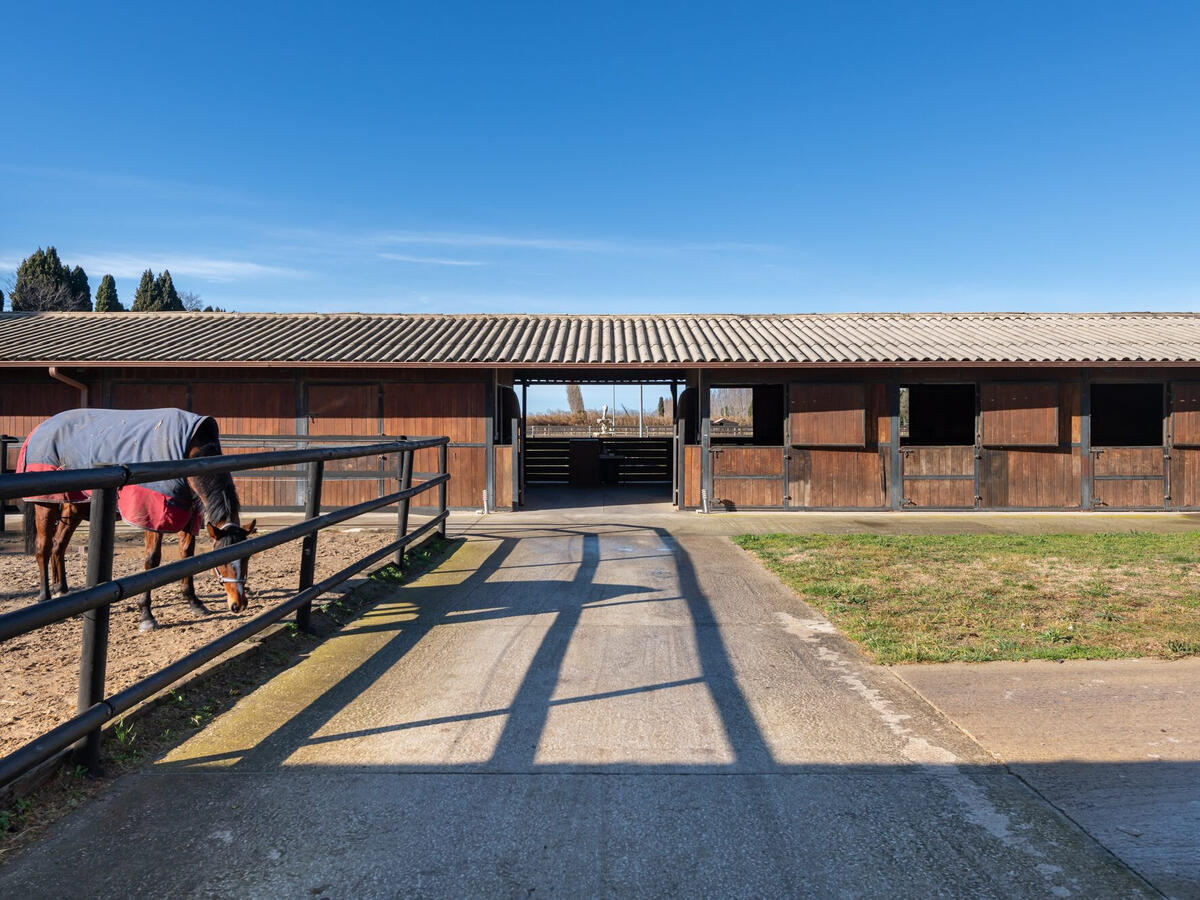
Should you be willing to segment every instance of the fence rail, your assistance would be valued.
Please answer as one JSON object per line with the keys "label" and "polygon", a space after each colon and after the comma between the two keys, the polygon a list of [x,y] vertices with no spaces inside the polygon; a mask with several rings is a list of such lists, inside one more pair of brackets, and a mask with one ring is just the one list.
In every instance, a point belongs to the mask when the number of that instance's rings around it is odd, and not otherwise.
{"label": "fence rail", "polygon": [[[398,565],[404,565],[404,548],[435,529],[445,535],[448,437],[397,440],[365,445],[244,454],[166,462],[118,464],[82,470],[0,475],[0,504],[11,498],[84,490],[92,490],[86,586],[63,596],[0,615],[0,642],[81,614],[84,620],[77,715],[0,760],[0,788],[75,745],[80,762],[92,769],[98,765],[100,728],[110,720],[295,610],[299,627],[307,628],[312,601],[371,564],[392,556]],[[124,486],[200,474],[232,472],[306,463],[307,488],[304,521],[234,545],[117,579],[111,578],[117,491]],[[112,696],[104,696],[109,611],[113,602],[298,539],[303,539],[297,593],[228,633]],[[396,539],[320,582],[313,584],[318,531],[391,504],[397,504]],[[400,455],[393,477],[399,482],[397,491],[322,515],[319,511],[325,462],[391,454]],[[414,496],[437,489],[437,514],[412,531],[408,530],[409,503]],[[414,451],[437,447],[439,472],[412,486]]]}

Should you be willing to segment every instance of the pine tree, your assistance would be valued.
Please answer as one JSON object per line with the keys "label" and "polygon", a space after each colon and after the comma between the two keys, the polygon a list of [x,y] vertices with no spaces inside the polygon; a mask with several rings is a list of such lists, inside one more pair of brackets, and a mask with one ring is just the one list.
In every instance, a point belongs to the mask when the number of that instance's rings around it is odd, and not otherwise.
{"label": "pine tree", "polygon": [[179,295],[174,286],[169,270],[164,269],[158,286],[160,307],[163,311],[185,311],[185,307]]}
{"label": "pine tree", "polygon": [[157,300],[157,294],[154,273],[148,269],[143,272],[132,305],[132,311],[142,312],[149,311],[155,311],[159,308]]}
{"label": "pine tree", "polygon": [[661,396],[658,399],[656,413],[657,417],[661,418],[665,416],[665,398]]}
{"label": "pine tree", "polygon": [[0,290],[0,312],[3,312],[4,308],[4,294],[2,290]]}
{"label": "pine tree", "polygon": [[94,311],[101,312],[115,312],[126,311],[119,299],[115,280],[111,274],[106,274],[102,279],[96,293]]}

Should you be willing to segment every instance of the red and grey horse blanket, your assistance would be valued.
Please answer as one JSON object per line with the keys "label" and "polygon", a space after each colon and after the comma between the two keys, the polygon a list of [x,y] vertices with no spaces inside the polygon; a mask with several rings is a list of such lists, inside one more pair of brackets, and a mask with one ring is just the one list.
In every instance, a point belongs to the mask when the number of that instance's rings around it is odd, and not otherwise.
{"label": "red and grey horse blanket", "polygon": [[[38,426],[27,438],[20,451],[17,472],[32,472],[90,468],[108,465],[180,460],[185,458],[189,444],[200,428],[210,418],[179,409],[164,408],[139,410],[78,409],[55,415]],[[149,531],[198,533],[201,521],[199,502],[183,478],[122,487],[118,493],[118,507],[123,519],[130,524]],[[90,491],[54,494],[23,498],[37,503],[90,503]]]}

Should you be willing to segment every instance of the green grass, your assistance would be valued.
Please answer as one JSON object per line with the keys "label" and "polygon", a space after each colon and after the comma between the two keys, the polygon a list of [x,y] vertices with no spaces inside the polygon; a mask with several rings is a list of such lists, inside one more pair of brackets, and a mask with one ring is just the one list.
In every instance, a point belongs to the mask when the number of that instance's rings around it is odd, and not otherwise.
{"label": "green grass", "polygon": [[790,585],[804,601],[821,610],[838,628],[881,663],[1135,657],[1175,658],[1200,653],[1200,535],[1126,533],[1089,535],[743,535],[734,540]]}

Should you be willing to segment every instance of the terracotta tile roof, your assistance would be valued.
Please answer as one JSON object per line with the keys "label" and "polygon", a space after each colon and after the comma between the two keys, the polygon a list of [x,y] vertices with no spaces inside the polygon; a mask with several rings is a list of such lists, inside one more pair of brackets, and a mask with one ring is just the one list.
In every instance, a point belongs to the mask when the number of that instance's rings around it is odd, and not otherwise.
{"label": "terracotta tile roof", "polygon": [[1038,314],[1034,313],[571,316],[563,315],[219,314],[208,313],[0,313],[0,364],[224,363],[547,366],[614,365],[647,366],[856,363],[1119,363],[1200,362],[1200,315],[1181,313]]}

